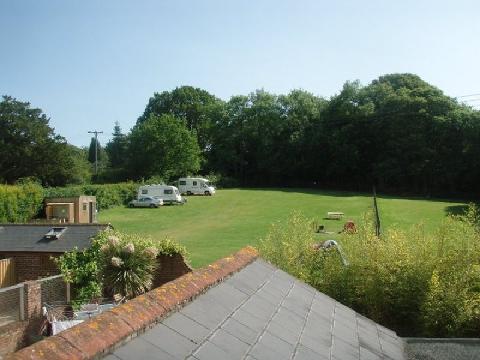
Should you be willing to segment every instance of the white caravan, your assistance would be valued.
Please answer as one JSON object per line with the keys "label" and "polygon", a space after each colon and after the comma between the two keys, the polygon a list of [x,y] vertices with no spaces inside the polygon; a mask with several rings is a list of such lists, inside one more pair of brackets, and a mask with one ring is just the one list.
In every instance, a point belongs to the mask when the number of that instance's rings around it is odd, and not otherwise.
{"label": "white caravan", "polygon": [[178,181],[178,187],[181,194],[194,195],[194,194],[211,195],[215,194],[215,188],[209,184],[209,180],[202,178],[180,178]]}
{"label": "white caravan", "polygon": [[177,187],[173,186],[158,184],[154,184],[152,185],[148,185],[140,186],[138,190],[138,199],[148,196],[163,200],[163,204],[183,204],[185,201],[181,196]]}

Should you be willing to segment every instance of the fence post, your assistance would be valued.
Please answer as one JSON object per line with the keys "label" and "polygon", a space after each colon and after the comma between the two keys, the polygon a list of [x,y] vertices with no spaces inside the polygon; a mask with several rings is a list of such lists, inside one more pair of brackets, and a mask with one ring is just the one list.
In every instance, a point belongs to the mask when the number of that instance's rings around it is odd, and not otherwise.
{"label": "fence post", "polygon": [[71,290],[70,283],[68,282],[66,282],[66,302],[69,303],[70,303],[71,299]]}
{"label": "fence post", "polygon": [[25,309],[24,286],[22,286],[18,288],[19,292],[19,316],[21,321],[24,321],[25,319]]}

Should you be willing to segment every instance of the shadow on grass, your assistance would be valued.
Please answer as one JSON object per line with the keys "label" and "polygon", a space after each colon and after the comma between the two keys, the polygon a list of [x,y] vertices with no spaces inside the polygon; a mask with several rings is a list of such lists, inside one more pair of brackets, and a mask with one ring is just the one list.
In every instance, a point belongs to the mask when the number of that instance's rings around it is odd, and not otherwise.
{"label": "shadow on grass", "polygon": [[[305,194],[326,196],[341,197],[366,197],[370,198],[374,197],[372,193],[359,191],[360,192],[336,190],[326,190],[311,188],[285,188],[273,187],[253,188],[246,187],[242,188],[227,188],[229,189],[255,191],[276,191],[290,193],[300,193]],[[377,193],[377,198],[382,199],[390,199],[413,200],[422,200],[434,202],[442,202],[451,203],[468,202],[468,200],[451,198],[452,199],[442,198],[435,198],[422,196],[404,195],[394,195]]]}
{"label": "shadow on grass", "polygon": [[444,210],[447,216],[456,215],[456,216],[461,215],[465,215],[467,211],[468,207],[468,205],[453,205],[451,206],[446,206]]}

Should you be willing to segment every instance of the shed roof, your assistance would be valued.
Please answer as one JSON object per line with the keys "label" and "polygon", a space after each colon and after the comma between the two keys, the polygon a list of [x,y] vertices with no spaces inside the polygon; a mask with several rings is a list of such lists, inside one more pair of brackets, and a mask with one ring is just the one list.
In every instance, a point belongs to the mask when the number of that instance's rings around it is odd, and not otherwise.
{"label": "shed roof", "polygon": [[[81,250],[89,247],[91,243],[91,239],[100,231],[106,229],[110,225],[102,224],[0,224],[0,252],[57,252],[61,253],[72,250],[76,247]],[[46,239],[45,234],[54,227],[65,227],[66,231],[62,233],[59,239]]]}

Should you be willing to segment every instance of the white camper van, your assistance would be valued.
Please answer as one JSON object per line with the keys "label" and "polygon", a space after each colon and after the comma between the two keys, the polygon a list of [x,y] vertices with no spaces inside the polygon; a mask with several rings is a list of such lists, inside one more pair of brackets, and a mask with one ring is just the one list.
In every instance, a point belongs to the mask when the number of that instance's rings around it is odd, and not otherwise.
{"label": "white camper van", "polygon": [[209,180],[202,178],[180,178],[178,181],[178,187],[181,194],[185,194],[190,195],[199,194],[211,196],[211,195],[215,194],[215,188],[209,184]]}
{"label": "white camper van", "polygon": [[177,187],[173,186],[158,184],[148,185],[140,186],[138,192],[138,199],[148,196],[153,197],[158,199],[162,199],[164,204],[183,204],[185,201],[181,196]]}

